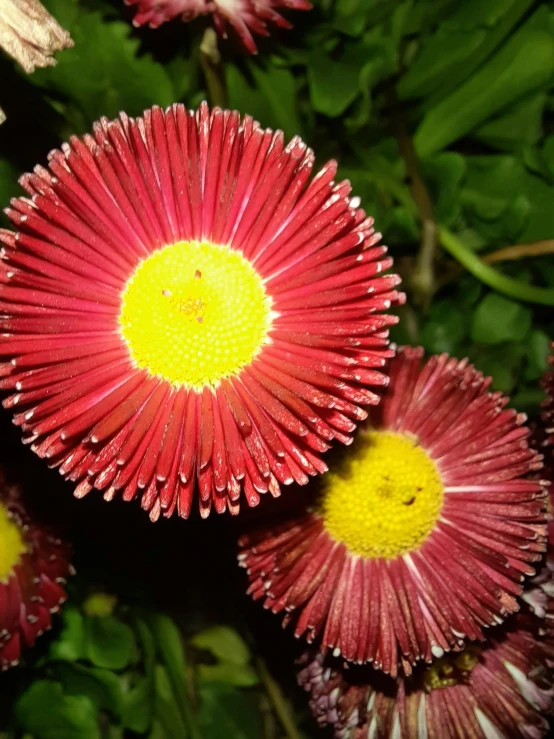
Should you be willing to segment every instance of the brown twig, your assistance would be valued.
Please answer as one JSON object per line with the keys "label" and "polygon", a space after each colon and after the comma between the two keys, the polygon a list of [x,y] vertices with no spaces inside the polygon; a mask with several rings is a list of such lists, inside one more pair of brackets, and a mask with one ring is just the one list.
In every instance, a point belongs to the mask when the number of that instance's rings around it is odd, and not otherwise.
{"label": "brown twig", "polygon": [[398,143],[400,153],[405,163],[408,182],[419,213],[422,231],[421,243],[417,257],[414,271],[410,279],[410,286],[414,294],[416,301],[426,307],[429,303],[435,290],[434,269],[434,263],[437,244],[437,231],[431,198],[419,170],[419,162],[411,138],[405,128],[401,107],[396,96],[395,90],[391,87],[387,94],[388,100],[393,114],[392,119],[394,133]]}
{"label": "brown twig", "polygon": [[539,256],[547,254],[554,254],[554,239],[550,239],[527,244],[523,244],[515,245],[503,248],[483,256],[482,259],[485,263],[491,264],[496,262],[516,260],[524,258]]}

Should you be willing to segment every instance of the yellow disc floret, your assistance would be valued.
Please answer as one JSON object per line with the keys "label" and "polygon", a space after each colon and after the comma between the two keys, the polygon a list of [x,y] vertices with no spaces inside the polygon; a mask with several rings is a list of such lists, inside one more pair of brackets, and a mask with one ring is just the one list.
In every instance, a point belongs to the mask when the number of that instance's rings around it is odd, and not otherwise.
{"label": "yellow disc floret", "polygon": [[345,543],[351,552],[367,558],[380,558],[391,559],[414,550],[421,546],[433,529],[441,509],[443,498],[443,488],[438,470],[432,460],[413,438],[386,431],[371,431],[361,435],[355,448],[336,472],[331,472],[324,478],[321,509],[326,529],[335,540]]}
{"label": "yellow disc floret", "polygon": [[225,246],[194,242],[179,242],[157,251],[140,263],[125,287],[119,321],[122,334],[136,364],[176,385],[184,385],[198,389],[206,385],[215,385],[223,378],[234,374],[251,361],[267,339],[271,323],[271,301],[257,272],[242,254]]}
{"label": "yellow disc floret", "polygon": [[424,689],[428,692],[434,690],[453,686],[460,683],[467,682],[471,672],[479,662],[480,650],[477,646],[470,645],[460,653],[448,654],[436,660],[427,668],[423,674],[422,679]]}
{"label": "yellow disc floret", "polygon": [[20,528],[12,519],[9,515],[4,505],[0,504],[0,582],[6,582],[13,569],[26,549]]}

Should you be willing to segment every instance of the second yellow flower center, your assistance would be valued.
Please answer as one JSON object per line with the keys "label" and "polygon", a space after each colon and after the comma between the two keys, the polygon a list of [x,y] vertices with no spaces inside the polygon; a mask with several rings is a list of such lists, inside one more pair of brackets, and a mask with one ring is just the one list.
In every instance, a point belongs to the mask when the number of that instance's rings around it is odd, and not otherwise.
{"label": "second yellow flower center", "polygon": [[0,504],[0,582],[7,582],[14,567],[18,562],[26,550],[25,544],[19,527],[10,517],[7,510],[4,505]]}
{"label": "second yellow flower center", "polygon": [[328,473],[324,478],[321,511],[326,529],[335,540],[345,543],[350,552],[369,558],[392,559],[419,548],[431,533],[439,516],[443,500],[443,486],[436,465],[424,450],[412,438],[387,431],[372,431],[361,434],[354,449],[337,471]]}
{"label": "second yellow flower center", "polygon": [[180,242],[164,247],[141,262],[125,287],[119,321],[123,337],[136,364],[176,385],[184,385],[199,389],[206,385],[215,385],[223,378],[235,374],[252,360],[266,340],[271,324],[271,301],[257,272],[242,254],[225,246],[194,242]]}

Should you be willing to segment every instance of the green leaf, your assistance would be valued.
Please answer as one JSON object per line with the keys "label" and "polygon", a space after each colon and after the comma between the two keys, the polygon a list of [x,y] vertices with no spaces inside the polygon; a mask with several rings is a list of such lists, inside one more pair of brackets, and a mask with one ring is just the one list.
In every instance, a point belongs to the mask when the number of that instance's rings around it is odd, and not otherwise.
{"label": "green leaf", "polygon": [[354,46],[340,58],[334,60],[328,56],[323,49],[318,49],[313,52],[308,63],[308,77],[311,103],[315,110],[330,117],[336,117],[342,114],[361,93],[360,84],[360,76],[363,63],[363,59],[358,47]]}
{"label": "green leaf", "polygon": [[118,678],[115,674],[105,669],[93,668],[78,664],[66,662],[59,662],[52,666],[55,676],[62,684],[67,695],[85,695],[95,704],[98,710],[108,711],[116,718],[120,718],[123,708],[123,695]]}
{"label": "green leaf", "polygon": [[86,696],[64,695],[61,684],[47,681],[35,681],[19,699],[14,708],[15,721],[21,730],[30,734],[37,739],[100,739],[100,734],[97,722],[97,712],[94,703]]}
{"label": "green leaf", "polygon": [[20,194],[21,189],[18,184],[18,174],[15,168],[10,163],[5,160],[0,159],[0,207],[4,207],[7,206],[11,198]]}
{"label": "green leaf", "polygon": [[465,213],[473,227],[479,231],[488,242],[509,242],[529,243],[550,238],[554,232],[554,210],[552,206],[552,187],[540,177],[530,173],[521,160],[511,156],[497,155],[498,156],[467,157],[467,176],[462,190],[461,197]]}
{"label": "green leaf", "polygon": [[543,331],[538,329],[534,329],[530,332],[527,343],[526,366],[524,375],[526,380],[538,380],[548,368],[547,358],[550,353],[550,336]]}
{"label": "green leaf", "polygon": [[486,123],[475,131],[471,136],[496,148],[504,150],[517,150],[526,144],[532,145],[538,142],[542,135],[542,121],[547,97],[545,92],[528,96],[517,104],[514,108]]}
{"label": "green leaf", "polygon": [[204,682],[220,682],[239,687],[252,687],[259,684],[260,680],[256,671],[252,666],[246,665],[239,665],[231,661],[222,660],[214,665],[208,665],[200,664],[197,668],[197,676],[199,681]]}
{"label": "green leaf", "polygon": [[490,347],[476,357],[472,357],[478,369],[482,371],[484,375],[492,377],[492,389],[506,393],[512,393],[519,376],[523,357],[525,353],[525,349],[519,341],[515,343],[509,343]]}
{"label": "green leaf", "polygon": [[[401,100],[431,95],[428,105],[432,107],[458,87],[489,57],[533,4],[533,0],[466,0],[463,4],[451,3],[449,10],[436,32],[429,39],[424,37],[420,52],[399,82],[397,89]],[[417,3],[414,9],[417,13],[421,3]]]}
{"label": "green leaf", "polygon": [[509,341],[521,341],[528,332],[531,326],[532,311],[520,304],[495,293],[489,293],[479,303],[472,317],[471,336],[474,341],[485,344],[497,344]]}
{"label": "green leaf", "polygon": [[62,611],[61,617],[62,621],[62,628],[57,638],[50,643],[49,652],[49,658],[53,660],[66,660],[71,662],[75,662],[83,657],[85,652],[84,643],[84,635],[83,616],[75,607],[68,605]]}
{"label": "green leaf", "polygon": [[199,696],[201,703],[199,718],[203,739],[260,739],[264,734],[262,716],[253,696],[241,691],[219,683],[204,684],[199,687]]}
{"label": "green leaf", "polygon": [[151,728],[154,709],[155,699],[155,694],[153,682],[149,677],[142,677],[131,690],[124,694],[122,705],[122,723],[125,728],[137,733],[142,734],[146,733]]}
{"label": "green leaf", "polygon": [[429,184],[430,195],[433,201],[435,219],[444,225],[452,225],[458,218],[460,214],[460,189],[467,170],[465,159],[459,154],[452,152],[444,152],[424,160],[421,164],[421,173]]}
{"label": "green leaf", "polygon": [[198,633],[191,638],[191,644],[200,649],[208,651],[215,657],[221,660],[230,662],[239,665],[245,665],[249,663],[251,658],[250,650],[239,634],[233,629],[227,626],[221,625],[213,626]]}
{"label": "green leaf", "polygon": [[126,668],[136,657],[136,645],[134,633],[131,628],[112,615],[104,617],[87,617],[84,621],[85,645],[84,653],[86,658],[96,666],[114,670],[120,670]]}
{"label": "green leaf", "polygon": [[291,138],[295,135],[302,135],[302,125],[298,116],[296,101],[296,87],[294,75],[289,69],[279,68],[268,62],[263,67],[254,61],[246,65],[246,75],[235,64],[229,63],[225,65],[229,107],[238,110],[243,114],[249,114],[263,126],[283,130],[287,138]]}
{"label": "green leaf", "polygon": [[166,739],[179,739],[189,736],[180,712],[167,670],[162,665],[157,665],[155,669],[156,703],[156,715],[164,727]]}
{"label": "green leaf", "polygon": [[177,704],[192,739],[198,739],[199,735],[197,731],[195,717],[189,701],[186,679],[186,664],[184,650],[181,635],[175,623],[168,617],[162,614],[157,613],[149,615],[147,622],[154,636],[157,648],[166,668]]}
{"label": "green leaf", "polygon": [[466,82],[428,112],[415,133],[414,144],[419,155],[423,157],[442,149],[471,131],[506,106],[529,93],[543,89],[550,83],[554,74],[554,38],[548,30],[542,30],[529,22],[510,38],[495,55]]}
{"label": "green leaf", "polygon": [[459,344],[465,337],[467,331],[466,318],[454,303],[450,301],[442,300],[433,304],[426,323],[422,329],[420,340],[426,351],[431,354],[444,352],[455,355]]}
{"label": "green leaf", "polygon": [[65,111],[73,126],[82,130],[90,128],[90,123],[103,115],[113,119],[122,109],[130,115],[137,115],[155,103],[164,107],[172,103],[174,98],[173,86],[162,65],[158,64],[148,55],[138,55],[140,40],[131,37],[131,25],[122,21],[106,21],[101,12],[88,12],[75,0],[50,0],[49,10],[56,17],[65,18],[65,26],[71,33],[76,45],[58,56],[58,62],[55,68],[50,67],[38,70],[29,78],[31,82],[59,99],[65,107]]}

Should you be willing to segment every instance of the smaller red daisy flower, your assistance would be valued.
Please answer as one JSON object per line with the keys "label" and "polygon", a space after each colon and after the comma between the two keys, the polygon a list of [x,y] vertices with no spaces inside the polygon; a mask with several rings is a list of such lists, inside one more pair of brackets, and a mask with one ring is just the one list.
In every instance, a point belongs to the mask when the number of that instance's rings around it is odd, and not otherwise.
{"label": "smaller red daisy flower", "polygon": [[299,673],[299,682],[311,695],[310,706],[320,725],[333,725],[336,739],[457,739],[468,736],[473,739],[538,738],[545,736],[548,730],[547,715],[551,714],[554,707],[554,691],[549,663],[554,655],[552,641],[539,637],[537,618],[518,614],[507,629],[500,629],[485,646],[471,645],[460,653],[447,655],[428,666],[420,666],[410,678],[395,680],[366,666],[349,668],[341,665],[318,652],[305,655],[301,661],[303,668]]}
{"label": "smaller red daisy flower", "polygon": [[542,483],[528,474],[541,468],[541,458],[528,444],[524,416],[505,408],[508,398],[488,391],[491,381],[466,363],[441,354],[422,364],[422,349],[405,348],[390,363],[390,383],[379,406],[369,415],[372,427],[362,432],[342,463],[323,478],[317,509],[289,517],[282,525],[265,524],[241,539],[240,563],[249,570],[250,593],[275,612],[297,612],[296,636],[321,637],[324,647],[352,662],[373,662],[374,667],[395,675],[400,664],[408,675],[415,661],[441,657],[446,650],[463,648],[465,640],[484,640],[484,628],[500,622],[517,609],[524,576],[532,575],[546,548],[546,495]]}
{"label": "smaller red daisy flower", "polygon": [[18,488],[14,486],[7,486],[0,470],[0,669],[5,670],[18,663],[23,649],[32,646],[43,632],[51,628],[52,614],[58,611],[66,596],[63,586],[68,575],[74,573],[68,560],[69,548],[30,518],[23,505]]}
{"label": "smaller red daisy flower", "polygon": [[269,36],[268,26],[273,25],[287,30],[293,27],[278,11],[282,9],[309,10],[313,6],[306,0],[125,0],[127,5],[137,5],[137,10],[132,23],[136,26],[148,25],[152,28],[156,28],[166,22],[179,17],[187,23],[199,16],[211,14],[215,28],[222,37],[226,38],[228,27],[232,27],[239,37],[245,49],[252,54],[258,53],[253,35]]}

